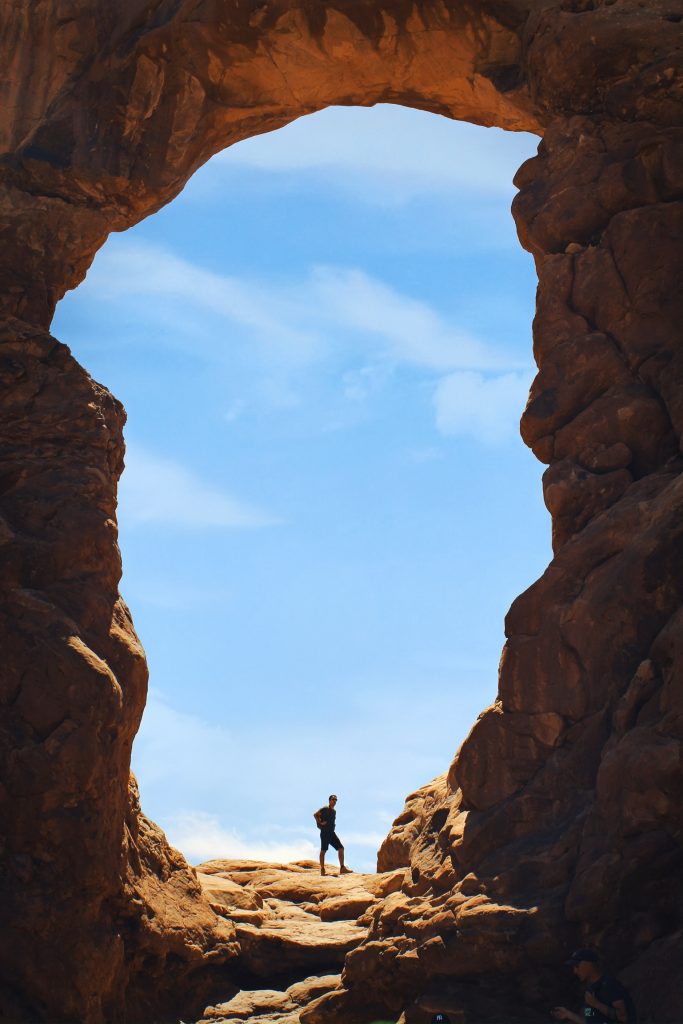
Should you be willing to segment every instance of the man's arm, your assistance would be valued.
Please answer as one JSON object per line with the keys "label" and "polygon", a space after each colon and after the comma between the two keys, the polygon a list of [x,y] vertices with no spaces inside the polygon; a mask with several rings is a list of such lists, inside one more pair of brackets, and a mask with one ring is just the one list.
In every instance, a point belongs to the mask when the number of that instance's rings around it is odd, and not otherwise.
{"label": "man's arm", "polygon": [[628,1012],[626,1004],[624,1000],[619,999],[614,1001],[614,1008],[616,1012],[616,1020],[622,1024],[627,1024],[628,1018]]}
{"label": "man's arm", "polygon": [[611,1020],[624,1024],[628,1021],[628,1015],[625,1001],[621,999],[615,999],[611,1006],[602,1002],[590,992],[585,992],[585,999],[586,1004],[598,1010],[604,1016]]}
{"label": "man's arm", "polygon": [[552,1015],[555,1019],[560,1020],[569,1021],[573,1024],[584,1024],[584,1018],[572,1012],[565,1007],[557,1006],[552,1011]]}

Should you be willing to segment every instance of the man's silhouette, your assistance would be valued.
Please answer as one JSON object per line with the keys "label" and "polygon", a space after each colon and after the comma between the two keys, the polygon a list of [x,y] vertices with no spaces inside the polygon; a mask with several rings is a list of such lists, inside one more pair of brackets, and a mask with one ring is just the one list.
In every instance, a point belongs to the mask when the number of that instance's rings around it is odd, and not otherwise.
{"label": "man's silhouette", "polygon": [[335,832],[337,795],[331,794],[329,798],[329,803],[313,813],[317,826],[320,830],[320,839],[321,843],[320,854],[320,869],[321,875],[325,876],[325,855],[330,845],[338,852],[340,870],[340,874],[350,873],[350,869],[346,868],[344,864],[344,848]]}

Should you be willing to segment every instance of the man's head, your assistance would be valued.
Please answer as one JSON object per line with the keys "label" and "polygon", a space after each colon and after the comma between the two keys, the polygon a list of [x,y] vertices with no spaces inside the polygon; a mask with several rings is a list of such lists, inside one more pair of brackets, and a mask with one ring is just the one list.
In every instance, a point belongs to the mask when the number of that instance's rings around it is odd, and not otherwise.
{"label": "man's head", "polygon": [[329,796],[329,804],[330,808],[335,806],[337,801],[337,797],[334,793]]}
{"label": "man's head", "polygon": [[596,951],[589,948],[583,948],[575,951],[566,963],[566,965],[571,967],[578,980],[583,983],[588,983],[600,977],[601,973],[600,957]]}

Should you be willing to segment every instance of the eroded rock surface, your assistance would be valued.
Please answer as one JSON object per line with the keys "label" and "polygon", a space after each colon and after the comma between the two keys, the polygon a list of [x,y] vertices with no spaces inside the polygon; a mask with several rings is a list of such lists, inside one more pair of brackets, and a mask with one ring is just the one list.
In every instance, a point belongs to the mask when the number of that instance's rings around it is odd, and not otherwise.
{"label": "eroded rock surface", "polygon": [[227,918],[234,925],[241,952],[239,968],[243,976],[272,981],[297,978],[329,969],[341,970],[346,954],[358,945],[367,934],[366,922],[362,915],[389,893],[401,887],[406,872],[402,869],[379,875],[352,874],[338,875],[331,868],[323,878],[317,863],[309,862],[287,865],[269,865],[258,862],[230,861],[212,861],[198,867],[198,879],[215,912]]}
{"label": "eroded rock surface", "polygon": [[[683,148],[679,0],[288,0],[42,0],[34,5],[2,0],[0,256],[0,636],[1,768],[0,987],[3,1014],[10,1020],[109,1022],[175,1018],[196,1005],[217,977],[228,1000],[242,971],[261,972],[276,928],[258,916],[278,894],[261,895],[263,907],[231,905],[229,915],[212,911],[193,873],[142,814],[129,783],[130,748],[146,697],[145,659],[119,591],[114,495],[123,463],[122,408],[47,332],[56,301],[79,281],[110,230],[122,230],[170,201],[200,164],[224,146],[334,103],[400,102],[454,117],[543,134],[538,156],[520,168],[514,212],[522,244],[534,254],[539,278],[533,349],[539,370],[522,423],[523,438],[545,464],[544,496],[553,521],[554,559],[543,577],[514,603],[507,618],[498,701],[482,714],[447,774],[414,794],[381,851],[380,867],[411,868],[400,888],[363,910],[368,936],[346,954],[340,982],[301,1011],[302,1020],[358,1024],[386,1012],[418,1021],[430,999],[445,998],[475,1021],[557,1001],[560,963],[569,945],[596,941],[632,987],[643,1015],[663,1022],[683,1019],[683,995],[674,983],[682,956],[681,814],[683,514],[681,485],[683,416],[680,266]],[[301,903],[291,921],[346,927],[332,898],[322,921]],[[212,901],[223,906],[246,884],[230,875]],[[481,978],[496,980],[482,996]]]}
{"label": "eroded rock surface", "polygon": [[[670,271],[679,244],[681,207],[671,182],[676,133],[650,126],[597,128],[583,116],[547,133],[538,155],[518,172],[520,194],[513,207],[522,240],[535,254],[540,277],[534,347],[539,369],[522,422],[523,437],[550,467],[544,479],[546,501],[553,516],[555,557],[542,578],[514,602],[507,617],[497,703],[479,718],[447,774],[411,796],[380,852],[380,868],[410,865],[418,908],[379,907],[368,945],[348,957],[345,976],[357,992],[366,970],[374,992],[382,974],[390,991],[409,978],[400,961],[410,952],[422,960],[415,976],[471,979],[493,961],[502,975],[521,978],[525,998],[552,1001],[554,966],[571,943],[598,944],[639,994],[640,1012],[662,1022],[683,1016],[683,994],[672,963],[682,959],[681,888],[683,686],[681,589],[683,559],[680,396],[683,392],[676,322],[680,318],[681,292]],[[591,196],[572,198],[579,169],[591,183]],[[440,945],[427,946],[436,922]]]}
{"label": "eroded rock surface", "polygon": [[340,975],[315,975],[294,984],[285,990],[275,990],[261,989],[253,991],[242,991],[230,1001],[206,1008],[203,1018],[197,1024],[235,1024],[246,1021],[256,1024],[303,1024],[315,1010],[321,999],[340,988]]}
{"label": "eroded rock surface", "polygon": [[0,739],[1,890],[0,969],[3,1020],[120,1020],[123,992],[133,976],[140,982],[127,998],[132,1017],[145,1021],[178,1005],[178,989],[166,996],[160,980],[170,973],[189,997],[186,1005],[200,1007],[214,988],[213,964],[224,964],[236,954],[234,927],[216,919],[185,859],[169,846],[162,832],[141,814],[134,781],[129,775],[130,749],[145,700],[147,677],[144,655],[118,590],[120,567],[116,542],[115,489],[122,468],[124,411],[118,402],[77,364],[66,347],[42,330],[14,320],[0,324],[0,384],[2,419],[0,459],[0,679],[4,718]]}
{"label": "eroded rock surface", "polygon": [[206,1009],[202,1021],[230,1022],[244,1020],[285,1024],[305,1024],[322,998],[341,989],[340,974],[346,955],[367,937],[370,920],[369,911],[390,894],[399,890],[406,879],[405,868],[378,874],[337,874],[334,868],[321,878],[318,862],[304,861],[293,864],[268,864],[246,861],[211,861],[197,868],[198,879],[215,912],[234,924],[241,951],[239,971],[243,990],[233,998]]}

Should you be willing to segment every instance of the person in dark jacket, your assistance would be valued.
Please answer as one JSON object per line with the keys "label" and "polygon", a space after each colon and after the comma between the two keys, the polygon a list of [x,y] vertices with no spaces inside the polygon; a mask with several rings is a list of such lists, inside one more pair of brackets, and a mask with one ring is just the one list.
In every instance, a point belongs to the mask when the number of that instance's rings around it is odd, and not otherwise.
{"label": "person in dark jacket", "polygon": [[344,848],[335,832],[337,795],[331,794],[327,805],[314,812],[314,816],[317,826],[320,830],[320,867],[321,875],[325,875],[325,855],[330,845],[338,852],[340,869],[339,874],[351,873],[344,863]]}
{"label": "person in dark jacket", "polygon": [[584,988],[584,1001],[581,1013],[575,1013],[562,1006],[555,1007],[552,1012],[555,1019],[574,1022],[574,1024],[586,1024],[587,1020],[593,1024],[607,1024],[612,1021],[621,1024],[636,1024],[636,1014],[633,1002],[626,988],[616,979],[604,972],[599,956],[594,949],[580,949],[575,951],[567,962],[567,966],[572,967],[574,974]]}

